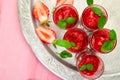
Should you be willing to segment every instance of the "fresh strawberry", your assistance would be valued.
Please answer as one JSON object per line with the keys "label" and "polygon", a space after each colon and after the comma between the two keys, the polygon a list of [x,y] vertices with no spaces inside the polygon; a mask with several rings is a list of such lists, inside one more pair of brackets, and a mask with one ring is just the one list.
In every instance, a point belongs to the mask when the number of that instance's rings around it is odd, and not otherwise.
{"label": "fresh strawberry", "polygon": [[35,3],[35,4],[33,8],[33,12],[32,12],[35,19],[38,19],[36,20],[40,21],[41,24],[44,24],[48,22],[49,10],[47,6],[43,3],[42,2],[39,2]]}
{"label": "fresh strawberry", "polygon": [[51,28],[47,27],[43,27],[39,26],[41,27],[36,28],[36,32],[37,36],[41,39],[41,41],[48,44],[53,42],[56,38],[56,35],[55,30],[54,32]]}
{"label": "fresh strawberry", "polygon": [[69,4],[73,5],[74,0],[66,0],[64,4]]}
{"label": "fresh strawberry", "polygon": [[57,7],[63,4],[69,4],[73,5],[74,0],[57,0],[56,4],[56,8]]}

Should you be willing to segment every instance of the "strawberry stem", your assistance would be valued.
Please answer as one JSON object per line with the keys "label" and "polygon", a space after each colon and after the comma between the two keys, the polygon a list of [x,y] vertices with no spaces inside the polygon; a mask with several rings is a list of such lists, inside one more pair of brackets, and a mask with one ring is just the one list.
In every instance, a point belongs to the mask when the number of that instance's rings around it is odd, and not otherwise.
{"label": "strawberry stem", "polygon": [[47,27],[51,26],[49,24],[50,21],[46,20],[47,21],[43,21],[41,24],[40,22],[40,26],[49,26]]}

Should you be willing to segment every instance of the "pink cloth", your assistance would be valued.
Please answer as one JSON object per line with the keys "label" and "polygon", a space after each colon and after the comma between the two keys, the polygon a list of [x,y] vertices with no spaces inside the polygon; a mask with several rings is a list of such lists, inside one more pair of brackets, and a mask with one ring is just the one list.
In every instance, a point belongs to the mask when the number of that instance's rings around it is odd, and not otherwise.
{"label": "pink cloth", "polygon": [[18,18],[17,9],[17,1],[19,0],[0,0],[0,80],[62,80],[56,76],[48,70],[39,62],[30,48],[26,42],[26,41],[23,36],[22,33],[19,22]]}

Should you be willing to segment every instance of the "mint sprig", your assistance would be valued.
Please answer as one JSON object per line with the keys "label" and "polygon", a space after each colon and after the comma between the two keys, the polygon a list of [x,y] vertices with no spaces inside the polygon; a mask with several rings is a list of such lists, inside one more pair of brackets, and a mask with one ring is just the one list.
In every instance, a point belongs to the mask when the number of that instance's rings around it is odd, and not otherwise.
{"label": "mint sprig", "polygon": [[59,46],[67,48],[75,47],[76,49],[76,44],[74,42],[70,42],[66,40],[55,40],[53,43],[54,46],[58,45]]}
{"label": "mint sprig", "polygon": [[72,54],[65,50],[61,52],[60,55],[61,58],[71,58],[72,56]]}
{"label": "mint sprig", "polygon": [[102,45],[101,50],[103,52],[107,52],[111,51],[114,47],[115,43],[117,39],[117,36],[115,30],[111,29],[113,30],[110,30],[110,35],[109,33],[110,37],[110,40],[108,40]]}
{"label": "mint sprig", "polygon": [[93,64],[85,64],[81,66],[80,69],[82,71],[88,69],[86,70],[92,71],[93,69]]}
{"label": "mint sprig", "polygon": [[87,0],[87,4],[90,5],[91,5],[95,2],[92,0]]}
{"label": "mint sprig", "polygon": [[106,24],[107,19],[106,18],[103,13],[101,9],[97,7],[92,7],[92,11],[99,16],[100,16],[100,17],[97,24],[99,29],[103,29],[105,24]]}
{"label": "mint sprig", "polygon": [[69,17],[62,20],[59,20],[58,23],[57,23],[60,28],[66,28],[67,26],[67,24],[74,24],[76,22],[76,18],[74,17]]}

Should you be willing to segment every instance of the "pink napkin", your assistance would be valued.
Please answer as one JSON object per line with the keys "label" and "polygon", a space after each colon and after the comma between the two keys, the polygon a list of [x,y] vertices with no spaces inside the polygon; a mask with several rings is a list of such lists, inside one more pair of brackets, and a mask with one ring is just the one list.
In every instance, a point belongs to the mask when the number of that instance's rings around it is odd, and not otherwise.
{"label": "pink napkin", "polygon": [[17,5],[17,0],[0,0],[0,80],[62,80],[56,76],[43,66],[37,59],[31,49],[28,45],[23,36],[22,33],[19,22],[18,18]]}

